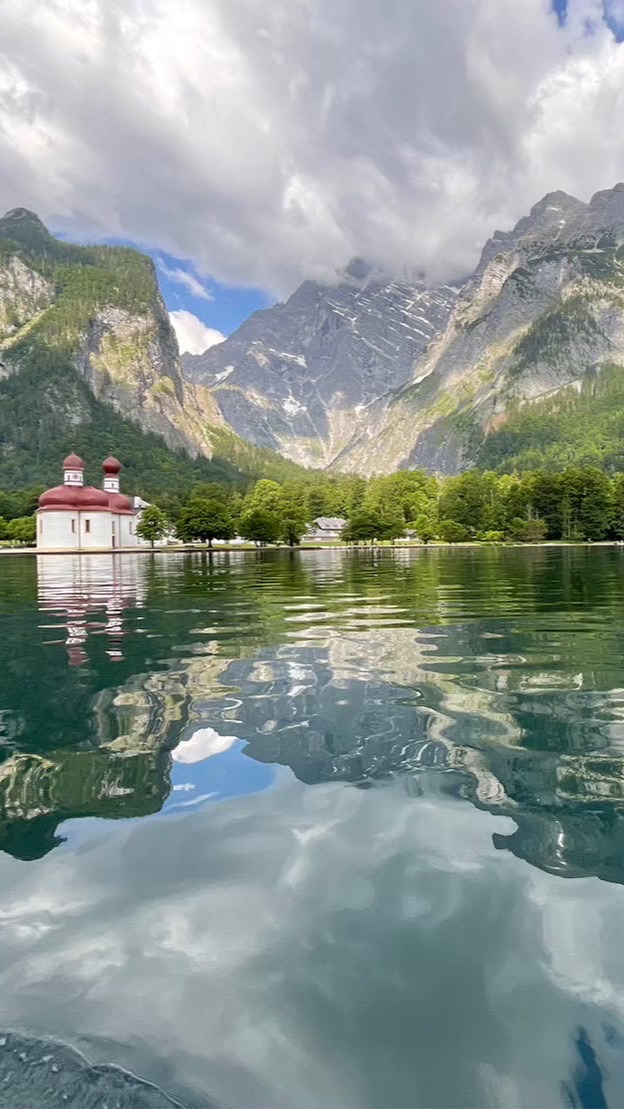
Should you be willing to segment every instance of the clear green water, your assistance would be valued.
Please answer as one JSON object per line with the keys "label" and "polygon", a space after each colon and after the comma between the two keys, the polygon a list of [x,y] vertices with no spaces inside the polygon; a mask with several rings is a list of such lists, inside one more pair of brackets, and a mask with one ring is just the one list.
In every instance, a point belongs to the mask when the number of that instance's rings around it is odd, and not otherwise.
{"label": "clear green water", "polygon": [[[624,1097],[624,551],[616,548],[541,548],[161,556],[1,557],[0,576],[0,1028],[77,1047],[91,1062],[120,1065],[190,1106],[290,1107],[621,1106]],[[109,1073],[83,1070],[72,1056],[51,1075],[50,1055],[23,1050],[0,1035],[0,1107],[169,1105],[159,1090],[94,1095]]]}

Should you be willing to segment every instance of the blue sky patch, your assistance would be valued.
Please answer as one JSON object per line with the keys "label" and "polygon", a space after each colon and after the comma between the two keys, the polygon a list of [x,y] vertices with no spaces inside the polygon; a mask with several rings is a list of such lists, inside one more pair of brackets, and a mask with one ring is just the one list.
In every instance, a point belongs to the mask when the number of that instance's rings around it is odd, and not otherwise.
{"label": "blue sky patch", "polygon": [[[624,42],[624,5],[618,0],[603,0],[603,20],[613,34],[617,42]],[[560,26],[564,26],[567,20],[571,0],[551,0],[552,9],[556,13]],[[589,20],[586,23],[586,31],[588,35],[594,34],[596,29],[593,21]]]}
{"label": "blue sky patch", "polygon": [[[235,331],[250,314],[259,309],[270,307],[276,301],[259,289],[232,287],[222,284],[211,278],[199,275],[190,262],[179,259],[165,252],[156,250],[124,238],[108,238],[101,241],[109,245],[130,247],[150,256],[155,264],[160,288],[167,307],[170,312],[182,309],[192,313],[207,326],[228,335]],[[50,226],[51,233],[61,240],[88,243],[93,239],[78,239]]]}
{"label": "blue sky patch", "polygon": [[257,762],[244,753],[244,741],[239,741],[231,749],[192,764],[172,762],[171,773],[172,790],[163,807],[164,812],[185,808],[194,807],[207,801],[223,800],[259,792],[271,787],[275,780],[278,769],[273,765]]}
{"label": "blue sky patch", "polygon": [[191,265],[162,252],[147,250],[155,262],[160,287],[169,311],[184,309],[191,312],[208,326],[229,335],[254,311],[269,306],[274,302],[259,289],[232,288],[198,275]]}

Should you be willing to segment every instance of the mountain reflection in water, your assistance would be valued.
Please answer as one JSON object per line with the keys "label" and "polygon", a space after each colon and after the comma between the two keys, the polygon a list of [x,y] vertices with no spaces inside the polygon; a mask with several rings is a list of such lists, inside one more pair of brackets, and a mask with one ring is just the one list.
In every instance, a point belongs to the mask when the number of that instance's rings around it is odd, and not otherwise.
{"label": "mountain reflection in water", "polygon": [[[0,557],[0,1029],[14,1029],[0,1053],[0,1107],[43,1109],[54,1095],[77,1109],[100,1087],[123,1104],[239,1105],[243,1109],[362,1109],[551,1105],[603,1109],[621,1104],[624,1081],[621,933],[624,926],[623,749],[624,731],[624,552],[617,547],[163,555]],[[47,1068],[54,1050],[65,1075],[62,1084]]]}
{"label": "mountain reflection in water", "polygon": [[[411,794],[441,791],[515,820],[512,834],[493,833],[495,845],[560,876],[597,875],[612,882],[624,882],[623,764],[624,700],[620,623],[624,598],[624,558],[618,549],[541,549],[526,550],[340,552],[173,556],[125,555],[49,556],[12,561],[0,587],[10,633],[2,635],[0,662],[8,679],[0,710],[0,737],[5,760],[0,767],[0,847],[20,859],[38,858],[62,841],[59,824],[80,817],[141,817],[206,796],[222,797],[270,785],[272,764],[283,764],[305,784],[339,780],[362,788],[399,776]],[[192,769],[222,759],[221,782],[194,782]],[[269,769],[253,772],[248,759]]]}

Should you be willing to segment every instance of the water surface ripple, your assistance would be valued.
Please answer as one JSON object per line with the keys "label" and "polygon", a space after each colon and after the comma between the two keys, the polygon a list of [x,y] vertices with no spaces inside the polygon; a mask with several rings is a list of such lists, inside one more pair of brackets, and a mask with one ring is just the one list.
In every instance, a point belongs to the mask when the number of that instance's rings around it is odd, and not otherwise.
{"label": "water surface ripple", "polygon": [[158,1105],[317,1108],[624,1105],[624,962],[624,553],[620,548],[545,547],[532,549],[279,552],[178,555],[1,556],[0,572],[0,1026],[14,1031],[0,1036],[0,1109],[61,1105]]}

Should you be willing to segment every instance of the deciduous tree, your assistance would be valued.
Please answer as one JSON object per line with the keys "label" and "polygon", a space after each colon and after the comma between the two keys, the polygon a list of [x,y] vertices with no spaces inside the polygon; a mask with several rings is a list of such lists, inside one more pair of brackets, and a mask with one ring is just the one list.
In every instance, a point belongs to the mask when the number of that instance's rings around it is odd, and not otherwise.
{"label": "deciduous tree", "polygon": [[7,526],[7,537],[15,541],[29,545],[34,544],[36,537],[36,521],[34,516],[19,517],[10,521]]}
{"label": "deciduous tree", "polygon": [[444,520],[439,524],[438,531],[439,538],[444,542],[449,543],[457,543],[465,541],[469,538],[469,533],[467,527],[460,523],[454,520]]}
{"label": "deciduous tree", "polygon": [[346,542],[374,541],[382,536],[383,530],[383,522],[380,514],[372,510],[363,509],[351,516],[342,532],[341,539]]}
{"label": "deciduous tree", "polygon": [[210,548],[215,539],[226,540],[232,537],[232,523],[228,512],[221,501],[199,498],[191,499],[182,512],[176,527],[176,535],[185,542],[191,542],[196,541],[207,542]]}
{"label": "deciduous tree", "polygon": [[141,538],[150,543],[153,549],[156,542],[162,539],[170,526],[169,521],[165,513],[156,505],[149,505],[142,511],[140,520],[136,529],[136,534]]}
{"label": "deciduous tree", "polygon": [[280,536],[280,520],[276,515],[261,508],[252,508],[243,513],[240,519],[240,533],[242,537],[263,546],[267,544],[276,542]]}

